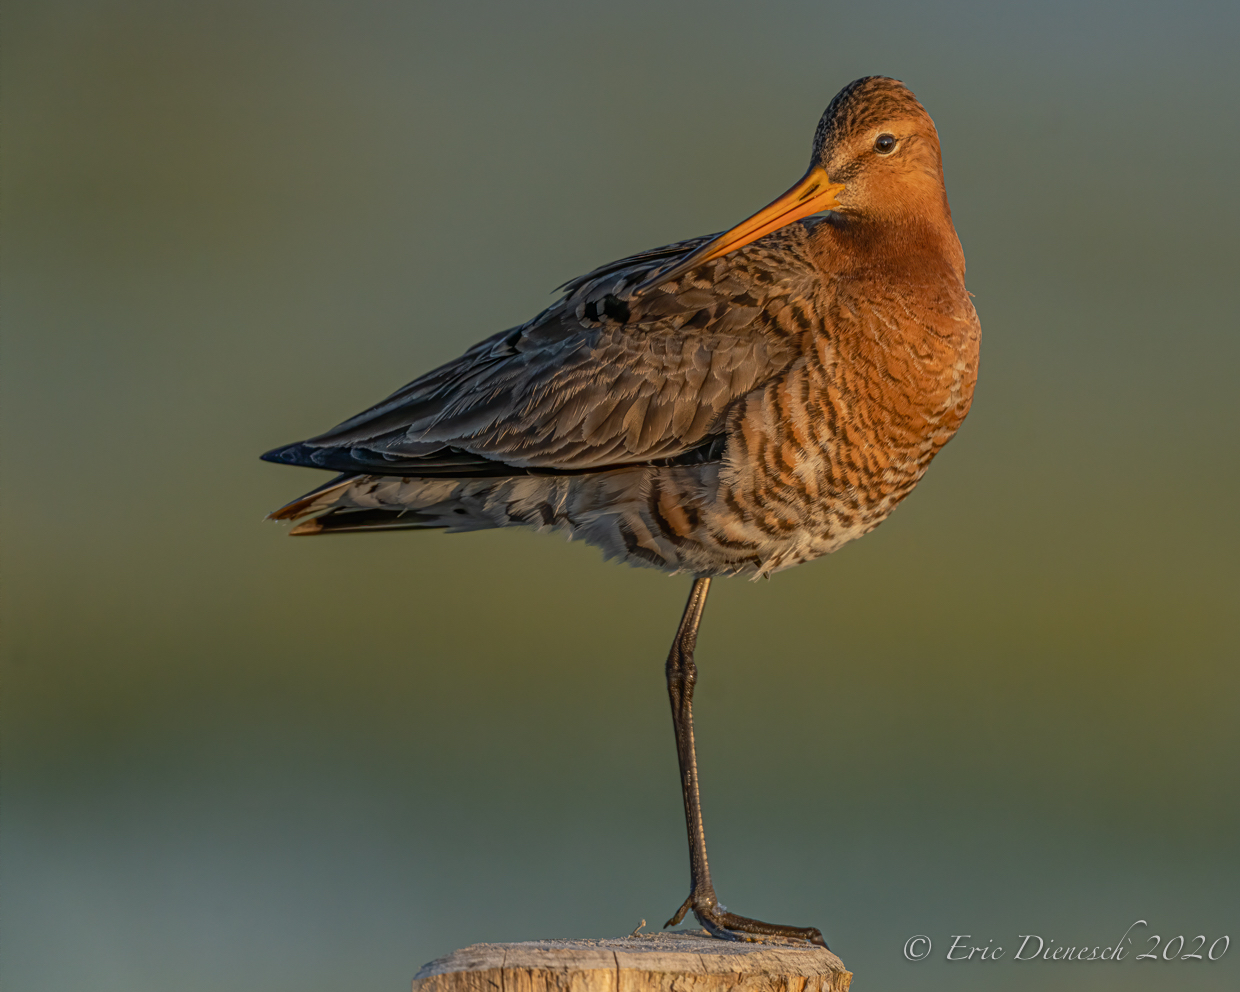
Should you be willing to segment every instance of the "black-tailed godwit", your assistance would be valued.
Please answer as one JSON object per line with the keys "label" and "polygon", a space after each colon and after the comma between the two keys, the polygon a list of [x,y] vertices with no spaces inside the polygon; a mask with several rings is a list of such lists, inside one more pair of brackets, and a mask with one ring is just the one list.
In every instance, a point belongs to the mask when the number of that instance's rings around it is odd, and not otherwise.
{"label": "black-tailed godwit", "polygon": [[554,305],[519,327],[496,334],[324,434],[268,452],[268,461],[335,470],[340,476],[271,515],[296,521],[294,536],[416,527],[461,531],[511,526],[564,531],[627,563],[694,575],[690,597],[666,664],[690,845],[691,893],[667,925],[678,924],[689,910],[715,936],[736,939],[779,936],[824,943],[820,930],[769,924],[729,913],[719,904],[709,873],[699,796],[692,721],[695,639],[712,576],[763,576],[831,552],[876,527],[916,485],[937,451],[953,437],[969,409],[977,372],[980,326],[964,282],[965,262],[948,207],[936,126],[912,93],[895,79],[869,76],[849,84],[830,103],[816,129],[809,171],[793,188],[747,220],[721,235],[691,239],[613,262],[569,282]]}

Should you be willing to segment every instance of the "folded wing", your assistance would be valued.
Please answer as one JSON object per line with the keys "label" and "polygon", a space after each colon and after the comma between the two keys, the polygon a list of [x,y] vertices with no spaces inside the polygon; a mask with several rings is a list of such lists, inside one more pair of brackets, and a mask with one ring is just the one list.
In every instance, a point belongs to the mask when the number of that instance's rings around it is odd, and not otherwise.
{"label": "folded wing", "polygon": [[801,312],[814,294],[817,273],[805,256],[805,227],[796,224],[635,298],[632,292],[654,269],[707,240],[695,239],[612,263],[566,284],[564,297],[526,324],[478,343],[459,358],[415,380],[375,406],[315,438],[268,452],[267,460],[366,474],[461,477],[536,472],[586,472],[645,462],[717,457],[728,411],[736,401],[789,366],[801,350],[800,338],[808,324]]}

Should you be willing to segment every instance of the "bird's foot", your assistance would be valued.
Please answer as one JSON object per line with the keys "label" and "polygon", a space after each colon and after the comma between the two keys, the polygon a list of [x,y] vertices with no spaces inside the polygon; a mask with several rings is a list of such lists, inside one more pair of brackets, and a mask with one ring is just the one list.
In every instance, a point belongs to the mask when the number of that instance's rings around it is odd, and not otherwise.
{"label": "bird's foot", "polygon": [[766,937],[780,937],[828,947],[820,931],[812,927],[805,928],[771,924],[730,913],[712,897],[700,898],[694,891],[665,925],[665,929],[679,924],[689,910],[713,937],[727,940],[757,942]]}

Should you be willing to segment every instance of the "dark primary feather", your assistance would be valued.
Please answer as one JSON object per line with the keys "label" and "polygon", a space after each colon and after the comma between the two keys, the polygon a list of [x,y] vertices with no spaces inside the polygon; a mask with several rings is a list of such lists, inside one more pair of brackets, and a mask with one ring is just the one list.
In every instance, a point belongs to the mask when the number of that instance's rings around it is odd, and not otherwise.
{"label": "dark primary feather", "polygon": [[619,260],[564,284],[565,296],[525,325],[494,335],[323,435],[267,453],[266,460],[368,474],[470,477],[528,472],[577,473],[652,461],[693,461],[720,456],[727,411],[736,401],[785,369],[800,354],[799,321],[786,319],[797,298],[813,298],[818,276],[805,254],[806,225],[794,224],[636,298],[631,291],[660,265],[708,240],[697,238]]}

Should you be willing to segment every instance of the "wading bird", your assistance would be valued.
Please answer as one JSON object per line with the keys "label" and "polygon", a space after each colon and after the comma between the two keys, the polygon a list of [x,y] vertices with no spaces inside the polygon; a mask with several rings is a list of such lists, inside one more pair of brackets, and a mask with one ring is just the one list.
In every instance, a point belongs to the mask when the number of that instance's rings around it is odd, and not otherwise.
{"label": "wading bird", "polygon": [[708,868],[693,736],[694,648],[711,578],[739,574],[762,576],[829,553],[876,527],[916,485],[937,451],[952,438],[969,409],[977,372],[980,326],[964,284],[965,262],[948,207],[936,126],[912,93],[895,79],[869,76],[849,84],[830,102],[815,131],[809,172],[789,191],[734,228],[614,261],[564,285],[562,297],[527,323],[493,336],[326,433],[264,454],[268,461],[336,470],[340,476],[271,515],[298,521],[293,536],[418,527],[461,531],[510,526],[566,531],[631,564],[695,576],[666,665],[690,847],[691,893],[667,925],[677,925],[690,910],[712,935],[733,940],[778,936],[825,944],[819,929],[768,924],[727,912],[718,901]]}

